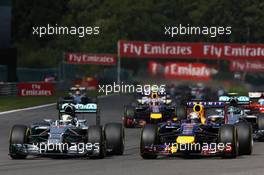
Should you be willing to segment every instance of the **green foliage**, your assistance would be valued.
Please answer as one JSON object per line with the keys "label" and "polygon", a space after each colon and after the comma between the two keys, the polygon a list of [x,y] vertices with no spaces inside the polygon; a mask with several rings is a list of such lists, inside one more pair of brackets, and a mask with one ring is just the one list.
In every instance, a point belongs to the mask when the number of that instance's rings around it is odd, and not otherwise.
{"label": "green foliage", "polygon": [[248,89],[243,85],[236,85],[238,86],[234,86],[229,89],[228,90],[229,93],[236,93],[240,95],[246,95],[247,97],[248,93]]}
{"label": "green foliage", "polygon": [[[164,1],[150,0],[137,1],[131,0],[113,0],[109,1],[105,0],[30,0],[24,1],[14,0],[13,5],[13,40],[19,51],[19,65],[30,67],[46,67],[55,66],[61,59],[63,52],[72,51],[96,53],[116,53],[117,45],[117,41],[121,39],[134,40],[159,41],[187,41],[224,42],[250,42],[259,43],[263,42],[264,36],[263,30],[264,26],[264,2],[260,0],[245,0],[241,1],[235,0],[171,0]],[[76,36],[55,36],[39,38],[32,36],[32,26],[54,24],[72,26],[100,26],[100,36],[88,36],[84,38],[79,38]],[[164,26],[177,26],[180,24],[189,24],[195,26],[232,26],[232,34],[229,36],[221,36],[216,38],[212,38],[205,36],[184,36],[176,38],[170,38],[164,35]]]}

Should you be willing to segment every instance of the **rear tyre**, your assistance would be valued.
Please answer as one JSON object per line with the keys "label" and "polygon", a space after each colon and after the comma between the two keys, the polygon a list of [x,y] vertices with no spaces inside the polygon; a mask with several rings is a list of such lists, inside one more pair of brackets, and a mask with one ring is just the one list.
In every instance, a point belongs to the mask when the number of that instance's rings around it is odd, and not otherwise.
{"label": "rear tyre", "polygon": [[238,122],[240,123],[236,123],[235,126],[237,130],[238,141],[239,149],[238,148],[239,155],[250,155],[252,153],[253,143],[252,130],[252,126],[249,124],[245,122]]}
{"label": "rear tyre", "polygon": [[158,131],[158,127],[155,125],[149,124],[151,125],[145,125],[142,129],[141,135],[140,150],[141,157],[144,159],[156,159],[158,155],[146,152],[145,151],[145,146],[150,147],[157,144],[158,142],[158,134],[157,136]]}
{"label": "rear tyre", "polygon": [[95,158],[104,158],[106,153],[105,148],[105,141],[103,133],[102,128],[101,126],[97,126],[93,125],[88,128],[88,135],[87,142],[93,144],[93,145],[98,144],[99,144],[98,147],[93,147],[94,151],[93,155],[90,157]]}
{"label": "rear tyre", "polygon": [[238,153],[238,146],[237,137],[237,133],[236,129],[234,125],[224,124],[226,125],[222,125],[219,129],[219,140],[218,138],[219,143],[224,143],[222,144],[227,145],[227,144],[231,147],[227,148],[229,149],[228,151],[226,147],[226,150],[223,152],[222,157],[225,158],[236,158],[236,157]]}
{"label": "rear tyre", "polygon": [[108,123],[107,125],[106,123],[104,130],[106,141],[106,148],[107,150],[111,150],[109,153],[113,155],[122,155],[124,151],[124,139],[125,135],[124,133],[124,129],[122,125],[123,124],[115,123]]}
{"label": "rear tyre", "polygon": [[264,130],[264,114],[259,114],[257,118],[257,122],[258,130]]}
{"label": "rear tyre", "polygon": [[27,155],[20,152],[15,149],[17,148],[11,145],[14,144],[24,144],[28,143],[29,131],[28,127],[23,125],[14,125],[12,129],[11,130],[9,144],[9,154],[12,159],[24,159],[28,156]]}

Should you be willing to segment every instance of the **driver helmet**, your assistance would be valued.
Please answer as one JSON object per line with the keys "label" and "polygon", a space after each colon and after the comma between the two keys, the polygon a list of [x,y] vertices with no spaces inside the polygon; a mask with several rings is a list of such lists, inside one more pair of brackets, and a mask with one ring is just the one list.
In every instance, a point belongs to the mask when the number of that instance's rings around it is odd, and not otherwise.
{"label": "driver helmet", "polygon": [[69,105],[65,107],[65,112],[64,113],[73,117],[75,117],[75,110],[73,106]]}
{"label": "driver helmet", "polygon": [[80,96],[81,94],[80,90],[78,88],[75,92],[75,95]]}
{"label": "driver helmet", "polygon": [[151,95],[152,100],[153,99],[157,99],[158,98],[158,94],[156,92],[152,92]]}
{"label": "driver helmet", "polygon": [[264,105],[264,98],[262,98],[258,100],[258,102],[260,105]]}
{"label": "driver helmet", "polygon": [[66,121],[70,121],[74,118],[72,116],[67,114],[64,114],[61,116],[62,120],[66,122]]}

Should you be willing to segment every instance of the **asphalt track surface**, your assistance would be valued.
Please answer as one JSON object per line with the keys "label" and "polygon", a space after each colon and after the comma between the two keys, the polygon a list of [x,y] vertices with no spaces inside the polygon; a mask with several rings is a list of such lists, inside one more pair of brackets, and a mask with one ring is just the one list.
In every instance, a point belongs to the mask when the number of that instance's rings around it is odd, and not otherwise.
{"label": "asphalt track surface", "polygon": [[[215,157],[204,158],[160,157],[155,160],[143,160],[139,154],[139,140],[140,129],[126,129],[125,131],[126,135],[125,152],[123,156],[115,156],[97,160],[82,158],[58,159],[34,157],[30,157],[25,160],[12,160],[8,155],[8,137],[10,129],[14,124],[27,124],[46,118],[51,118],[55,119],[58,116],[54,106],[44,108],[18,112],[8,114],[0,115],[0,174],[4,175],[8,174],[13,175],[45,175],[49,174],[78,175],[86,174],[93,175],[156,175],[170,175],[174,174],[185,175],[200,175],[216,175],[264,175],[264,143],[255,142],[253,155],[239,157],[235,159],[223,159]],[[127,103],[130,97],[111,96],[111,97],[100,99],[102,123],[111,122],[121,122],[121,118],[123,111],[123,105]]]}

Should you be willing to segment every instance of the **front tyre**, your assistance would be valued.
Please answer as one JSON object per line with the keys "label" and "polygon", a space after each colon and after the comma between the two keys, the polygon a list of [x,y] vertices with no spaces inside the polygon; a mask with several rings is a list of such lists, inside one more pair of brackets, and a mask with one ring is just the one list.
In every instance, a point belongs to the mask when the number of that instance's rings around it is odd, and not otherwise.
{"label": "front tyre", "polygon": [[9,142],[9,154],[12,159],[24,159],[28,156],[26,154],[22,153],[16,149],[16,147],[12,144],[24,144],[28,143],[28,138],[30,133],[29,132],[29,128],[27,126],[21,125],[14,125],[11,130]]}
{"label": "front tyre", "polygon": [[258,114],[257,118],[257,122],[258,130],[264,130],[264,114],[263,113],[259,113],[261,114]]}
{"label": "front tyre", "polygon": [[87,138],[88,136],[87,141],[88,143],[94,145],[100,145],[97,147],[93,146],[93,155],[90,157],[95,158],[104,158],[106,153],[105,148],[105,141],[103,133],[102,128],[101,126],[93,125],[88,128]]}
{"label": "front tyre", "polygon": [[225,150],[222,156],[224,158],[236,158],[236,157],[238,153],[238,148],[237,135],[237,131],[234,125],[226,124],[224,125],[222,125],[219,129],[219,136],[218,141],[219,143],[223,143],[225,145],[229,144],[229,148]]}
{"label": "front tyre", "polygon": [[106,146],[107,150],[112,150],[108,153],[115,155],[123,155],[124,149],[124,139],[125,135],[124,133],[124,129],[122,125],[123,124],[115,123],[108,123],[107,125],[106,123],[104,130],[106,141]]}
{"label": "front tyre", "polygon": [[145,147],[151,147],[157,144],[158,142],[158,127],[155,125],[149,124],[151,125],[145,125],[142,129],[141,135],[140,150],[141,157],[144,159],[156,159],[158,155],[151,153],[145,151]]}
{"label": "front tyre", "polygon": [[236,123],[235,126],[237,130],[238,139],[239,147],[238,151],[240,155],[251,155],[253,147],[252,127],[252,126],[245,122],[238,122],[240,123]]}

